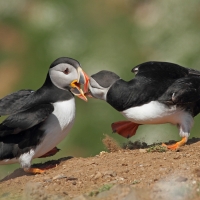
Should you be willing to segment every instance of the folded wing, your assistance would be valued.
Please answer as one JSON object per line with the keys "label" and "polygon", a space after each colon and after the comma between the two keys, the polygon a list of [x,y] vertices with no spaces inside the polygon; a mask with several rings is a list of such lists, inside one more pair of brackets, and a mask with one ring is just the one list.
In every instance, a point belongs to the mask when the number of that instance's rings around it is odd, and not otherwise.
{"label": "folded wing", "polygon": [[35,91],[29,90],[21,90],[6,96],[4,98],[0,99],[0,115],[8,115],[13,114],[17,112],[25,105],[26,101],[26,99],[30,97],[34,92]]}
{"label": "folded wing", "polygon": [[0,137],[2,137],[13,134],[17,134],[22,131],[30,128],[42,122],[43,121],[53,112],[54,108],[52,104],[41,104],[36,106],[22,112],[11,115],[0,124]]}

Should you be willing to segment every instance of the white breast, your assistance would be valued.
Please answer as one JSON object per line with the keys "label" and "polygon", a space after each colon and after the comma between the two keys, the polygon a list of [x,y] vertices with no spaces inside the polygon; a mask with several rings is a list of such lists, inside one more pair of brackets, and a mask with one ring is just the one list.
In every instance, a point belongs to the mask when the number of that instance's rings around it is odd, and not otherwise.
{"label": "white breast", "polygon": [[179,108],[178,109],[176,105],[170,107],[156,101],[152,101],[148,103],[141,106],[133,107],[126,110],[122,112],[121,113],[127,118],[131,121],[134,121],[135,123],[142,124],[157,124],[168,123],[177,124],[181,123],[182,119],[185,115],[188,115],[189,114]]}
{"label": "white breast", "polygon": [[52,114],[48,117],[43,125],[40,129],[45,130],[45,135],[42,142],[41,143],[35,150],[32,149],[31,151],[21,155],[18,159],[15,158],[11,159],[7,159],[0,161],[0,165],[15,163],[16,163],[18,160],[22,167],[29,167],[33,158],[35,158],[39,157],[43,155],[52,149],[62,141],[69,132],[73,125],[75,117],[75,102],[74,98],[67,101],[59,102],[53,104],[54,106],[54,110]]}
{"label": "white breast", "polygon": [[39,129],[45,130],[46,135],[43,140],[41,144],[36,148],[34,157],[38,157],[41,156],[52,149],[66,137],[73,125],[75,117],[75,100],[74,98],[67,101],[59,102],[52,104],[54,105],[54,109],[53,113],[49,116],[45,122],[45,124]]}

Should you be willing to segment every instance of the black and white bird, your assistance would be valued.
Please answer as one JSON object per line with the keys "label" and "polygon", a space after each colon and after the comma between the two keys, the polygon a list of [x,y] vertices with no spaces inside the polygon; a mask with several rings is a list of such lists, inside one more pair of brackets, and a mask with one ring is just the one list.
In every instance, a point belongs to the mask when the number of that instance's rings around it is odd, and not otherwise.
{"label": "black and white bird", "polygon": [[171,149],[175,150],[186,143],[190,134],[190,131],[193,125],[193,119],[200,111],[200,72],[192,69],[186,68],[176,64],[165,62],[147,62],[139,65],[133,68],[131,72],[135,73],[135,78],[129,81],[122,80],[119,76],[112,72],[104,70],[97,73],[91,76],[88,86],[88,96],[89,94],[98,99],[104,100],[121,113],[130,121],[121,121],[113,123],[112,126],[113,131],[127,138],[128,138],[134,135],[139,125],[146,124],[157,124],[170,123],[177,126],[179,129],[179,134],[182,138],[182,140],[172,145],[164,145]]}
{"label": "black and white bird", "polygon": [[57,59],[51,64],[45,81],[41,88],[36,91],[30,90],[21,90],[4,97],[5,98],[0,99],[0,115],[9,115],[0,125],[0,165],[9,164],[19,162],[22,168],[27,172],[35,174],[44,172],[44,170],[36,168],[31,168],[31,162],[34,158],[51,156],[58,152],[56,145],[62,141],[69,132],[73,125],[75,117],[75,100],[74,95],[86,101],[87,101],[81,86],[87,87],[88,80],[88,76],[82,69],[78,61],[71,58],[62,57]]}

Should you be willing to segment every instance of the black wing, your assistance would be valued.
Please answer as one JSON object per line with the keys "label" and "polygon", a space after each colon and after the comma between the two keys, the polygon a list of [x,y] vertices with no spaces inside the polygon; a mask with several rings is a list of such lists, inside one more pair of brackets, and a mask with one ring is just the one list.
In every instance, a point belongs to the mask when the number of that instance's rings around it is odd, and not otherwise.
{"label": "black wing", "polygon": [[139,65],[133,68],[131,71],[137,75],[135,76],[143,76],[147,78],[158,79],[176,79],[184,77],[187,77],[190,73],[191,71],[191,74],[200,75],[200,72],[196,70],[189,69],[173,63],[166,62],[150,61],[151,62],[146,62]]}
{"label": "black wing", "polygon": [[196,76],[197,77],[188,77],[179,79],[174,82],[167,90],[158,100],[162,102],[167,102],[171,104],[186,104],[198,101],[200,98],[200,77]]}
{"label": "black wing", "polygon": [[25,130],[26,130],[42,122],[43,121],[53,112],[54,108],[52,104],[41,104],[24,111],[10,116],[6,119],[0,124],[0,137],[3,137],[12,134],[17,134],[22,131]]}
{"label": "black wing", "polygon": [[23,107],[25,103],[27,98],[32,94],[35,92],[32,90],[21,90],[6,96],[4,98],[0,99],[0,115],[8,115],[16,113],[21,108]]}

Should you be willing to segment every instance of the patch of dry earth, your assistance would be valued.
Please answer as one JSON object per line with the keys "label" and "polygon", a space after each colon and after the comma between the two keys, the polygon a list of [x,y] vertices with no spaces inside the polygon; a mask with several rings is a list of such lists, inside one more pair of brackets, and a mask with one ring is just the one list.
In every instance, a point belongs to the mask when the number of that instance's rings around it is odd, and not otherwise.
{"label": "patch of dry earth", "polygon": [[57,167],[46,171],[46,173],[37,175],[27,175],[22,169],[18,169],[8,176],[3,179],[0,184],[0,199],[35,199],[39,200],[46,199],[74,199],[78,200],[91,199],[115,199],[136,200],[167,199],[188,200],[192,199],[194,200],[199,199],[200,189],[200,141],[194,140],[189,144],[183,147],[177,152],[170,151],[162,152],[148,152],[144,149],[125,150],[121,149],[108,138],[104,141],[112,152],[102,152],[98,155],[94,157],[82,158],[65,158],[55,161],[50,161],[44,165],[58,163]]}

